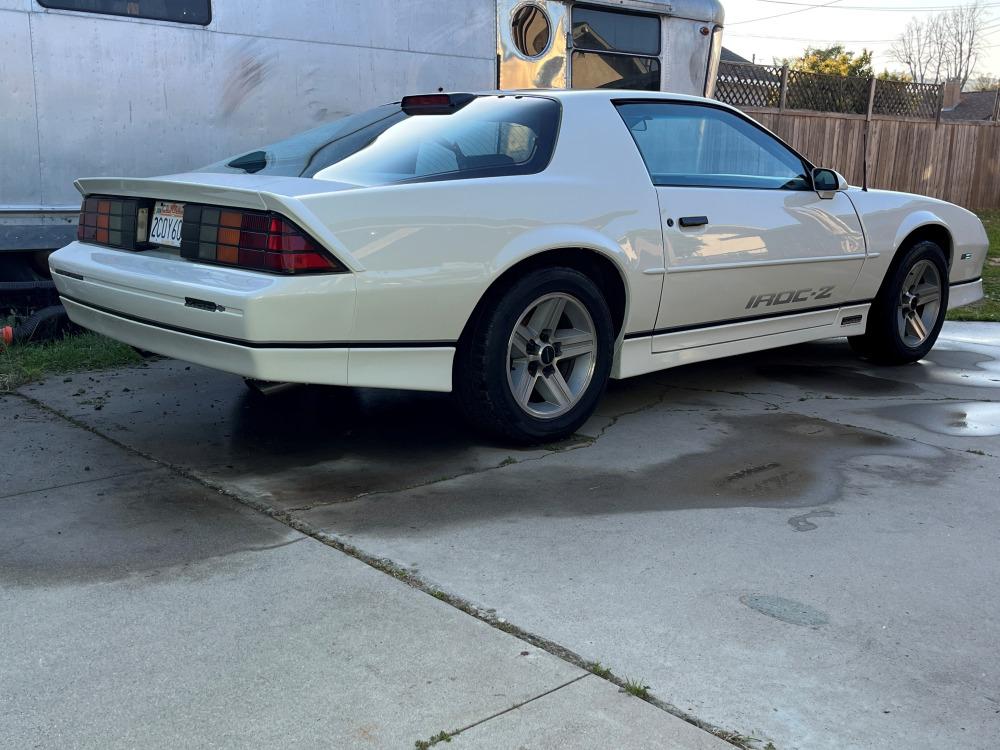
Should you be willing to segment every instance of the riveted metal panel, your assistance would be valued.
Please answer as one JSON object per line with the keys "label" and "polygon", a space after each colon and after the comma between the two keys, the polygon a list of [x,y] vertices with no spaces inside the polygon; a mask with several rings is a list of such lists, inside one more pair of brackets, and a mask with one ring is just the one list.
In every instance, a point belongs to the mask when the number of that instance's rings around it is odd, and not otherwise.
{"label": "riveted metal panel", "polygon": [[3,31],[3,48],[0,52],[0,147],[2,166],[0,173],[0,206],[17,204],[40,205],[42,201],[36,121],[34,86],[31,49],[31,32],[28,14],[10,11],[0,11],[0,27]]}

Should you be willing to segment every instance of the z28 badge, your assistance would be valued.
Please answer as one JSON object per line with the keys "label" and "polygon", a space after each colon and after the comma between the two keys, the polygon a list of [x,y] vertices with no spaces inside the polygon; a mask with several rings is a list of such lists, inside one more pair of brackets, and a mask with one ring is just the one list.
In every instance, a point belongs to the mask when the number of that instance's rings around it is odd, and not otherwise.
{"label": "z28 badge", "polygon": [[745,309],[754,309],[762,305],[766,307],[815,300],[829,299],[835,286],[825,286],[817,289],[810,288],[798,290],[791,290],[774,293],[767,293],[756,295],[750,298]]}

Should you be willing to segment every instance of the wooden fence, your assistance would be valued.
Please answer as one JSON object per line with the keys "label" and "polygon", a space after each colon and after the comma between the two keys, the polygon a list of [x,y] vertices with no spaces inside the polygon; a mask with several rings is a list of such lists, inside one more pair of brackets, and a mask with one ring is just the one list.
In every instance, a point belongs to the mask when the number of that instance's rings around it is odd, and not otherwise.
{"label": "wooden fence", "polygon": [[747,113],[781,137],[817,165],[837,169],[854,185],[861,185],[864,177],[865,132],[868,128],[868,187],[910,192],[940,198],[973,210],[1000,209],[1000,124],[986,121],[936,122],[923,119],[767,109],[743,108]]}

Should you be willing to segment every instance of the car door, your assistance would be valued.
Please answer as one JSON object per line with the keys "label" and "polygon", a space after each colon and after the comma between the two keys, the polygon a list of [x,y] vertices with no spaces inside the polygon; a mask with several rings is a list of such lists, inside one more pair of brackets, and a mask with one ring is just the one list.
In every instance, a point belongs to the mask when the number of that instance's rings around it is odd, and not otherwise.
{"label": "car door", "polygon": [[852,291],[867,254],[860,222],[851,202],[844,192],[818,194],[812,187],[809,164],[775,137],[748,119],[725,108],[698,102],[638,100],[616,103],[641,152],[658,195],[665,252],[664,282],[652,350],[657,351],[706,345],[820,325],[826,317],[801,313],[828,310],[834,317],[839,306],[852,301]]}

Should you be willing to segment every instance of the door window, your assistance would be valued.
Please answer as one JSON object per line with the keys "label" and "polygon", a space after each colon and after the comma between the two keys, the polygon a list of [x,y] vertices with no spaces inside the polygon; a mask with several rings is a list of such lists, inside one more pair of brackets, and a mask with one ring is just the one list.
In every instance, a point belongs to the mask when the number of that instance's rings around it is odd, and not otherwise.
{"label": "door window", "polygon": [[765,131],[733,113],[716,107],[665,102],[619,103],[618,109],[641,153],[654,184],[660,186],[671,186],[811,190],[806,167],[801,158]]}

